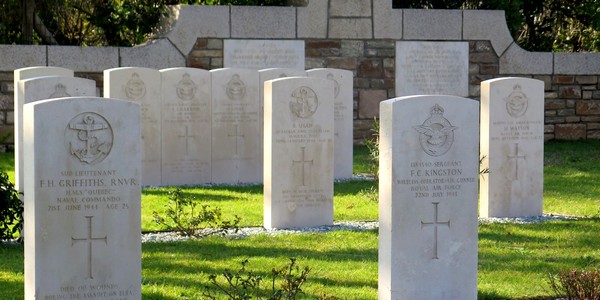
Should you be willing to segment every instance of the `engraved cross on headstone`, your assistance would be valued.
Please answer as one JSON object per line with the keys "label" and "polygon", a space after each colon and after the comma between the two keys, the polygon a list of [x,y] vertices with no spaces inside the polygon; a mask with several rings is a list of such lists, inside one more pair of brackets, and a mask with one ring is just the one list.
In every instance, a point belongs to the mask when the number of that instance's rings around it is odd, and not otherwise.
{"label": "engraved cross on headstone", "polygon": [[438,208],[439,202],[431,202],[434,206],[434,220],[431,222],[425,222],[421,221],[421,228],[433,226],[434,231],[433,250],[433,255],[432,259],[438,259],[438,228],[440,225],[444,225],[450,228],[450,220],[449,220],[445,222],[440,222],[438,218]]}
{"label": "engraved cross on headstone", "polygon": [[88,244],[88,279],[93,279],[92,270],[92,243],[96,241],[104,241],[105,244],[107,244],[107,235],[106,235],[102,238],[94,238],[92,235],[92,220],[93,216],[85,216],[85,217],[88,221],[88,230],[87,237],[85,238],[76,238],[72,237],[72,247],[75,243],[80,242],[87,242]]}
{"label": "engraved cross on headstone", "polygon": [[237,124],[235,124],[235,133],[232,134],[228,134],[228,137],[233,137],[235,140],[235,155],[238,155],[238,138],[241,137],[243,138],[244,136],[244,134],[240,134],[239,131],[239,125]]}
{"label": "engraved cross on headstone", "polygon": [[181,135],[177,136],[180,138],[185,138],[186,148],[186,155],[189,155],[189,140],[192,139],[196,138],[196,135],[189,135],[189,129],[187,124],[185,127],[185,135]]}
{"label": "engraved cross on headstone", "polygon": [[514,180],[519,180],[518,175],[519,175],[518,168],[519,163],[519,159],[521,159],[525,160],[527,156],[523,155],[519,155],[519,143],[515,143],[515,155],[509,155],[508,157],[509,161],[510,159],[514,159],[515,161],[515,175]]}
{"label": "engraved cross on headstone", "polygon": [[306,186],[305,182],[305,168],[306,164],[314,165],[313,164],[313,160],[306,160],[305,155],[305,148],[307,147],[301,147],[301,160],[297,161],[296,160],[292,160],[292,163],[295,164],[302,164],[302,185],[300,186]]}

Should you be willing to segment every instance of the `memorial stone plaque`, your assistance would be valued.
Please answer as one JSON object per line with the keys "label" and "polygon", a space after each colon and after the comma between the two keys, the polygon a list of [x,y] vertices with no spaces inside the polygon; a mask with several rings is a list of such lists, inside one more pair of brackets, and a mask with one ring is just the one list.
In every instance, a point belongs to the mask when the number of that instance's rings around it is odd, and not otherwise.
{"label": "memorial stone plaque", "polygon": [[193,68],[172,68],[160,70],[162,80],[162,185],[186,185],[207,183],[211,182],[211,122],[211,86],[210,73],[205,70]]}
{"label": "memorial stone plaque", "polygon": [[379,299],[477,299],[477,245],[478,241],[477,188],[479,164],[478,123],[478,101],[454,96],[407,96],[384,101],[380,105],[381,119],[380,142],[379,219]]}
{"label": "memorial stone plaque", "polygon": [[284,228],[329,225],[333,224],[333,117],[333,102],[325,99],[333,99],[333,83],[316,78],[292,77],[265,82],[265,113],[264,224],[265,228]]}
{"label": "memorial stone plaque", "polygon": [[513,217],[536,216],[543,215],[543,171],[544,127],[544,85],[543,81],[527,78],[499,78],[482,82],[481,87],[481,154],[484,158],[482,168],[489,168],[489,174],[484,174],[480,184],[480,217]]}
{"label": "memorial stone plaque", "polygon": [[22,181],[23,183],[23,175],[21,174],[23,166],[19,162],[23,159],[19,156],[22,155],[22,150],[19,148],[22,147],[22,137],[20,137],[22,130],[22,110],[23,101],[22,96],[19,92],[18,81],[43,76],[74,76],[74,71],[69,69],[57,67],[35,66],[37,67],[29,67],[17,69],[13,71],[14,85],[14,134],[15,160],[15,189],[20,192],[23,192]]}
{"label": "memorial stone plaque", "polygon": [[141,176],[140,109],[139,104],[126,101],[92,97],[45,100],[24,105],[24,117],[32,122],[24,123],[25,187],[24,215],[25,257],[25,299],[141,299],[141,189],[139,181]]}
{"label": "memorial stone plaque", "polygon": [[224,40],[224,67],[229,68],[237,68],[254,69],[256,70],[270,68],[288,68],[304,70],[305,66],[305,48],[304,41],[294,40]]}
{"label": "memorial stone plaque", "polygon": [[[29,79],[21,80],[17,83],[17,89],[15,93],[15,150],[15,177],[17,182],[23,182],[24,178],[23,167],[24,162],[23,153],[23,135],[22,131],[24,122],[30,122],[30,120],[24,120],[22,113],[24,104],[36,101],[55,98],[75,96],[96,96],[96,85],[95,81],[83,78],[60,76],[43,76],[41,77],[33,77]],[[20,192],[24,192],[21,186]]]}
{"label": "memorial stone plaque", "polygon": [[467,42],[418,42],[398,41],[396,44],[396,96],[420,95],[429,94],[439,94],[468,97],[468,85],[469,51]]}
{"label": "memorial stone plaque", "polygon": [[258,71],[246,69],[219,69],[210,71],[212,84],[212,182],[217,183],[239,183],[244,182],[255,183],[262,182],[262,160],[260,156],[260,144],[261,139],[259,113],[259,84]]}
{"label": "memorial stone plaque", "polygon": [[158,70],[146,68],[130,67],[123,67],[104,70],[104,97],[122,99],[139,103],[141,104],[142,156],[142,166],[143,170],[142,185],[147,186],[158,186],[162,184],[161,179],[161,160],[162,156],[161,145],[162,130],[161,127],[161,76]]}
{"label": "memorial stone plaque", "polygon": [[353,73],[347,70],[324,68],[307,70],[307,76],[312,77],[331,80],[334,84],[334,137],[335,147],[334,158],[335,162],[334,175],[335,179],[345,179],[352,178],[353,174]]}

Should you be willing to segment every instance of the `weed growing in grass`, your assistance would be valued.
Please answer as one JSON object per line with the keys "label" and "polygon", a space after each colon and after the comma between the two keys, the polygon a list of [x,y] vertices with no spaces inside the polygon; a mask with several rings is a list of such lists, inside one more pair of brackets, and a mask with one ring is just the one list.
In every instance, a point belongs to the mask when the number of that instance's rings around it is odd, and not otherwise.
{"label": "weed growing in grass", "polygon": [[367,148],[369,153],[369,163],[367,167],[368,172],[376,178],[374,179],[378,179],[379,171],[379,143],[380,123],[379,121],[375,116],[372,127],[370,130],[372,133],[372,137],[364,139],[364,144]]}
{"label": "weed growing in grass", "polygon": [[2,169],[0,169],[0,240],[8,240],[14,238],[18,233],[20,236],[23,226],[23,207],[22,202],[19,197],[19,193],[15,189],[13,184],[9,179],[8,174]]}
{"label": "weed growing in grass", "polygon": [[562,271],[555,275],[549,275],[549,284],[558,297],[566,297],[567,300],[600,300],[600,272],[597,270],[571,270],[569,271]]}
{"label": "weed growing in grass", "polygon": [[[230,229],[237,231],[241,218],[236,215],[233,220],[224,220],[220,208],[212,208],[208,205],[202,205],[198,211],[197,204],[192,197],[186,197],[180,187],[175,190],[170,192],[169,200],[164,217],[156,211],[153,212],[154,219],[157,224],[166,226],[167,229],[175,231],[184,236],[199,238],[217,234],[223,234]],[[209,227],[209,229],[203,230],[198,230],[204,227]]]}
{"label": "weed growing in grass", "polygon": [[[288,299],[292,300],[303,293],[302,286],[307,279],[311,269],[307,267],[302,268],[296,264],[296,258],[291,258],[289,263],[280,268],[273,268],[271,272],[271,285],[270,290],[261,288],[264,277],[246,269],[247,259],[241,262],[241,268],[235,273],[227,269],[222,274],[225,280],[224,284],[220,283],[217,275],[209,275],[209,280],[212,286],[206,287],[203,295],[209,299],[217,299],[217,295],[221,294],[225,295],[228,299],[256,299],[275,300]],[[333,297],[324,295],[319,298],[323,300],[328,299],[333,299]]]}

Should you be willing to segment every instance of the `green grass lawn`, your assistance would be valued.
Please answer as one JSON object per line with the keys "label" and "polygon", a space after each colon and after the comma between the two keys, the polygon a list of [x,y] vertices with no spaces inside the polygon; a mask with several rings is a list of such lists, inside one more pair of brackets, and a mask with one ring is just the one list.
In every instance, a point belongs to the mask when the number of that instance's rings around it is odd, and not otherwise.
{"label": "green grass lawn", "polygon": [[[600,268],[600,186],[600,141],[586,142],[550,143],[545,146],[544,212],[587,217],[579,220],[563,220],[523,225],[515,224],[484,224],[479,226],[479,263],[478,286],[480,299],[541,299],[552,295],[547,279],[548,274],[571,268]],[[226,268],[238,269],[242,260],[249,259],[248,269],[267,276],[272,268],[284,265],[290,256],[298,259],[298,264],[312,269],[304,289],[307,294],[301,299],[312,299],[321,294],[333,295],[338,299],[377,299],[377,231],[360,232],[339,231],[322,234],[311,233],[270,236],[263,235],[240,239],[231,239],[215,237],[195,241],[164,243],[147,243],[142,245],[143,299],[200,299],[210,274],[218,274]],[[262,222],[262,186],[232,187],[219,186],[207,188],[184,188],[185,194],[212,206],[221,207],[225,216],[241,215],[243,226],[259,226]],[[377,185],[372,181],[352,181],[335,184],[335,220],[377,220],[377,203],[369,199],[364,192]],[[0,289],[3,299],[23,299],[23,247],[2,245],[0,249]],[[143,230],[162,229],[152,222],[152,211],[162,211],[167,201],[169,188],[144,189],[142,198]],[[355,171],[361,173],[367,170],[365,148],[355,150]],[[8,167],[12,163],[12,154],[0,153],[0,167]]]}

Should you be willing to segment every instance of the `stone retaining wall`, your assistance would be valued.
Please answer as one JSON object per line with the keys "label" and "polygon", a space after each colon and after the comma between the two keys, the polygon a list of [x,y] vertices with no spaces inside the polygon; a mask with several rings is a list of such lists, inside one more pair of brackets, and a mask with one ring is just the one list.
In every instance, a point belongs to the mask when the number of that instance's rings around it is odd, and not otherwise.
{"label": "stone retaining wall", "polygon": [[130,48],[114,47],[31,46],[17,45],[0,45],[0,136],[13,131],[12,71],[18,68],[43,65],[64,67],[75,70],[77,76],[92,78],[102,87],[102,70],[116,67],[135,66],[159,69],[184,66],[212,69],[223,67],[223,39],[250,39],[301,40],[305,41],[306,69],[324,67],[347,69],[354,72],[354,137],[357,144],[367,137],[374,117],[378,117],[380,101],[394,97],[395,73],[395,41],[465,41],[469,43],[470,97],[477,99],[479,95],[479,83],[483,80],[508,76],[531,77],[545,81],[545,140],[600,139],[600,53],[537,53],[524,51],[514,42],[507,28],[503,11],[467,10],[436,10],[392,9],[392,0],[311,0],[306,7],[172,6],[170,16],[164,19],[161,28],[146,44]]}

